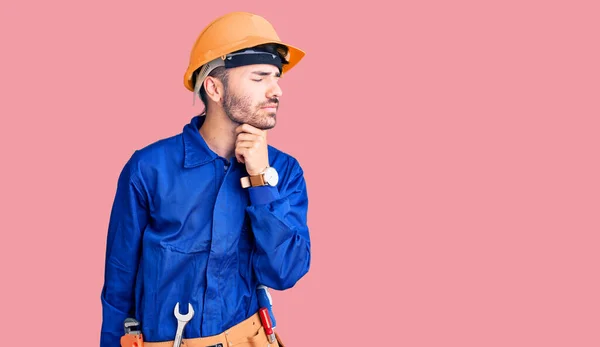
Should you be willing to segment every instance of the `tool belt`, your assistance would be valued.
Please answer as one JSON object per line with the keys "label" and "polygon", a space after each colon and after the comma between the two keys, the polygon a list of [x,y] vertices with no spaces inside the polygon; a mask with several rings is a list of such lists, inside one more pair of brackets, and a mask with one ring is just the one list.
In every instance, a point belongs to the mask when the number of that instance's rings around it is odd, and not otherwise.
{"label": "tool belt", "polygon": [[[279,335],[275,331],[276,341],[270,344],[265,331],[262,325],[259,313],[255,314],[238,324],[220,334],[201,338],[182,338],[181,347],[264,347],[268,346],[273,347],[286,347],[281,341]],[[139,341],[134,344],[126,341],[124,336],[121,340],[121,347],[173,347],[173,340],[169,341],[155,342]]]}

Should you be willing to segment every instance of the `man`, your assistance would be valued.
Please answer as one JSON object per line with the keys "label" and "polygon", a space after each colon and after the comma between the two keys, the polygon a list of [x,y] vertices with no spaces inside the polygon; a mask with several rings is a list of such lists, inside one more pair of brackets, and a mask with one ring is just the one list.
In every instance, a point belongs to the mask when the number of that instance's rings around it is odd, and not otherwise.
{"label": "man", "polygon": [[[205,103],[205,112],[193,118],[178,135],[158,141],[134,153],[120,174],[108,230],[104,285],[101,297],[103,312],[101,347],[132,346],[130,335],[142,340],[144,346],[173,346],[179,323],[174,313],[192,316],[182,330],[184,346],[283,346],[277,333],[269,334],[268,320],[258,314],[267,305],[261,296],[261,287],[283,290],[293,287],[309,270],[311,253],[307,215],[308,199],[303,170],[295,158],[267,144],[267,131],[274,127],[282,90],[277,83],[281,75],[290,70],[305,54],[299,49],[281,42],[271,24],[260,16],[243,12],[234,12],[218,18],[201,33],[192,50],[189,66],[184,77],[184,85]],[[128,318],[134,318],[142,335],[124,334],[124,322]]]}

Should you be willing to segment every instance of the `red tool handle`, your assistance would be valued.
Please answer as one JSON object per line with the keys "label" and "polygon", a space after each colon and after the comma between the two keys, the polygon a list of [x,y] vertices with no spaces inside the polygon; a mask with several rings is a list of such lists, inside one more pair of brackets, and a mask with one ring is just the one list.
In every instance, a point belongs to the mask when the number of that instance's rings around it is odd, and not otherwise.
{"label": "red tool handle", "polygon": [[265,308],[260,308],[259,311],[259,315],[266,334],[269,342],[274,343],[276,339],[276,337],[273,331],[273,329],[268,310]]}
{"label": "red tool handle", "polygon": [[271,322],[268,310],[265,308],[260,308],[259,310],[259,314],[262,324],[265,329],[266,334],[269,335],[273,334],[273,331]]}

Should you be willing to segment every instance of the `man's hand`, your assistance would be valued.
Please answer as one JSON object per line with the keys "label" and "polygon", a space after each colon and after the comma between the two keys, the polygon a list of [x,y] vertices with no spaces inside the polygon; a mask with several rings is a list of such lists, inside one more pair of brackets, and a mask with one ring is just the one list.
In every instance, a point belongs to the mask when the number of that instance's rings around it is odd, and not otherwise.
{"label": "man's hand", "polygon": [[245,163],[246,169],[249,175],[256,175],[260,173],[269,166],[267,140],[267,131],[259,129],[248,124],[243,124],[236,128],[236,137],[235,154],[238,162]]}

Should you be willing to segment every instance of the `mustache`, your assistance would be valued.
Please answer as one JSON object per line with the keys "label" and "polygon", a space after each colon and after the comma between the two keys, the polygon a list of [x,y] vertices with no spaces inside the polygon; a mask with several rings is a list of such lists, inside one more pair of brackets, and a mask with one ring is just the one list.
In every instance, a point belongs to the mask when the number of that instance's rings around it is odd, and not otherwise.
{"label": "mustache", "polygon": [[260,105],[260,107],[266,106],[268,105],[272,105],[279,106],[279,100],[276,98],[272,98]]}

